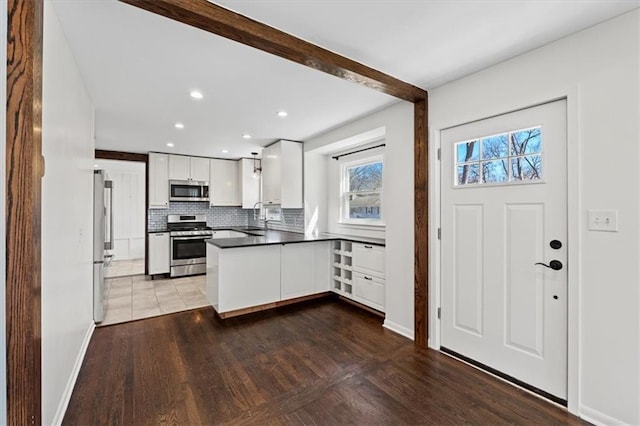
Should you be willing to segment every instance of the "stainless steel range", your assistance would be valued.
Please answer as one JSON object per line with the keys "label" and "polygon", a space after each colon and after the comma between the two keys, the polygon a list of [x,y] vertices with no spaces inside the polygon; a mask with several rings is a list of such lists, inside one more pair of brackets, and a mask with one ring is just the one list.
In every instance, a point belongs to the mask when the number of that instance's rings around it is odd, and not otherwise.
{"label": "stainless steel range", "polygon": [[213,232],[210,227],[206,226],[206,215],[168,215],[168,228],[170,232],[170,276],[175,277],[202,274],[206,273],[206,245],[205,240],[211,238]]}

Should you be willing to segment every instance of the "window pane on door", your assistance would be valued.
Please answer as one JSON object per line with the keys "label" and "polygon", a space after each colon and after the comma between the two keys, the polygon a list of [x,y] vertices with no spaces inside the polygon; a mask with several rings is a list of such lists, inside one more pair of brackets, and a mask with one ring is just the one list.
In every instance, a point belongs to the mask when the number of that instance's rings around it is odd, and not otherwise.
{"label": "window pane on door", "polygon": [[486,139],[482,139],[482,158],[485,159],[499,158],[503,158],[508,156],[508,142],[507,133],[502,135],[494,136]]}
{"label": "window pane on door", "polygon": [[508,181],[508,159],[500,159],[502,160],[488,161],[482,163],[482,181],[485,183],[500,183]]}
{"label": "window pane on door", "polygon": [[456,162],[461,163],[473,161],[477,161],[479,158],[479,145],[477,140],[469,141],[456,144]]}
{"label": "window pane on door", "polygon": [[478,183],[480,174],[479,171],[479,166],[478,162],[473,164],[469,164],[461,165],[457,167],[457,184],[462,185],[474,183]]}
{"label": "window pane on door", "polygon": [[510,138],[511,156],[538,153],[542,152],[541,127],[532,128],[511,133]]}
{"label": "window pane on door", "polygon": [[512,181],[539,180],[542,178],[542,159],[541,155],[535,155],[531,156],[528,156],[512,158],[511,162],[512,168]]}

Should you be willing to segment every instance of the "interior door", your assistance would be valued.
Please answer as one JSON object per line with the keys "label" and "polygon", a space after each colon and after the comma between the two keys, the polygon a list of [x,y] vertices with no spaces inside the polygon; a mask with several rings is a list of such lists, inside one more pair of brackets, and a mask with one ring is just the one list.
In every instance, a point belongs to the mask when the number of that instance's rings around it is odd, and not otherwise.
{"label": "interior door", "polygon": [[567,253],[566,100],[551,103],[448,129],[441,133],[442,191],[442,247],[441,346],[546,393],[556,400],[567,400]]}

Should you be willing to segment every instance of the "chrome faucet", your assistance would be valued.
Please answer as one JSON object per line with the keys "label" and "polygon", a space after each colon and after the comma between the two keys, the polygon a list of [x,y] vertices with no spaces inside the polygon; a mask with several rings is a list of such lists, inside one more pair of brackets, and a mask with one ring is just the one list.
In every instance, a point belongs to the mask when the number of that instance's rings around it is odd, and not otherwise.
{"label": "chrome faucet", "polygon": [[[253,208],[253,212],[254,220],[258,220],[262,219],[264,222],[264,226],[263,228],[265,231],[268,230],[268,221],[266,213],[266,209],[264,206],[263,202],[259,201],[254,204]],[[261,214],[256,215],[256,206],[257,206],[259,205],[261,206],[259,210],[258,211],[262,210],[263,207],[265,211],[265,212],[264,216],[259,215]]]}

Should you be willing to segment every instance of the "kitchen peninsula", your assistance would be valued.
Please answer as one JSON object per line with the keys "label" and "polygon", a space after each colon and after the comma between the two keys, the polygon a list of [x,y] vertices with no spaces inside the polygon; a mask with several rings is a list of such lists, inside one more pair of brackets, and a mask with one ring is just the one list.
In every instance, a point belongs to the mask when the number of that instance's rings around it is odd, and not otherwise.
{"label": "kitchen peninsula", "polygon": [[214,239],[207,240],[207,279],[206,290],[207,298],[221,318],[226,318],[324,296],[332,292],[384,313],[384,240],[324,233],[316,235],[270,230],[246,229],[247,237]]}

